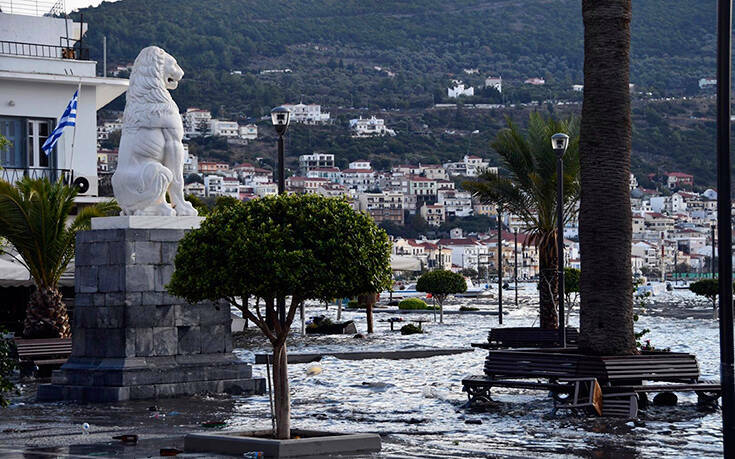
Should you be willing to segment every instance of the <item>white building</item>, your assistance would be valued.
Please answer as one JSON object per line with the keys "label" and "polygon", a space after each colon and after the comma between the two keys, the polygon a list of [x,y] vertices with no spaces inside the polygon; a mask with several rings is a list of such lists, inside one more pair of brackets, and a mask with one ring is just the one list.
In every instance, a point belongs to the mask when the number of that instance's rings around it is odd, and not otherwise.
{"label": "white building", "polygon": [[205,185],[199,182],[193,182],[184,186],[184,191],[186,195],[192,195],[198,197],[206,197],[206,190]]}
{"label": "white building", "polygon": [[715,78],[700,78],[698,82],[699,88],[702,89],[709,87],[715,87],[717,84],[717,79]]}
{"label": "white building", "polygon": [[306,177],[311,178],[322,178],[335,183],[339,182],[341,177],[341,173],[339,169],[335,167],[329,168],[313,168],[307,172]]}
{"label": "white building", "polygon": [[210,111],[197,108],[187,108],[186,112],[182,114],[182,118],[184,129],[184,135],[189,138],[208,135],[210,127],[210,122],[212,119]]}
{"label": "white building", "polygon": [[184,175],[194,173],[198,173],[198,156],[188,153],[188,145],[184,144],[185,150],[185,158],[183,168]]}
{"label": "white building", "polygon": [[339,180],[339,183],[351,189],[361,192],[369,190],[377,187],[377,180],[376,173],[371,169],[346,169],[341,172],[341,176]]}
{"label": "white building", "polygon": [[118,120],[105,122],[97,126],[97,140],[99,141],[108,139],[110,134],[122,130],[122,119],[116,119]]}
{"label": "white building", "polygon": [[525,84],[538,85],[543,85],[545,84],[545,80],[543,78],[535,77],[534,78],[530,78],[525,80],[524,82]]}
{"label": "white building", "polygon": [[310,155],[299,155],[299,173],[306,176],[310,170],[318,168],[334,168],[335,164],[334,155],[332,154],[315,153]]}
{"label": "white building", "polygon": [[457,80],[453,80],[454,86],[447,89],[447,93],[449,98],[457,98],[461,96],[474,96],[474,88],[470,86],[471,87],[465,87],[464,83]]}
{"label": "white building", "polygon": [[205,192],[206,196],[218,196],[222,194],[223,188],[223,177],[219,175],[208,175],[204,177],[204,182]]}
{"label": "white building", "polygon": [[307,124],[315,124],[328,123],[330,119],[330,113],[322,113],[321,109],[321,105],[315,104],[306,104],[300,103],[298,104],[284,104],[283,106],[291,112],[290,120],[293,122]]}
{"label": "white building", "polygon": [[[97,111],[127,90],[129,80],[97,77],[95,72],[96,62],[88,59],[88,49],[79,47],[80,24],[60,18],[28,16],[0,13],[0,56],[0,133],[10,141],[11,145],[0,153],[0,177],[11,182],[25,175],[36,177],[62,178],[68,181],[77,180],[89,186],[76,198],[78,202],[95,201],[98,191],[97,166]],[[40,149],[53,130],[79,85],[76,128],[66,128],[53,151],[48,156]],[[70,148],[74,137],[74,151]],[[19,46],[18,42],[31,45]]]}
{"label": "white building", "polygon": [[486,78],[485,83],[485,87],[492,87],[496,89],[499,93],[502,93],[502,78],[501,76],[493,77],[495,76],[490,76]]}
{"label": "white building", "polygon": [[359,118],[350,120],[350,127],[353,132],[351,137],[365,137],[389,135],[394,136],[396,131],[386,128],[384,119],[379,119],[372,115],[371,118],[367,119]]}
{"label": "white building", "polygon": [[462,192],[454,190],[437,190],[438,204],[444,205],[444,209],[446,217],[466,217],[474,215],[474,210],[472,204],[472,195],[468,192]]}
{"label": "white building", "polygon": [[233,121],[227,121],[215,119],[211,119],[209,122],[209,135],[220,137],[229,137],[231,138],[239,136],[239,127],[237,122]]}
{"label": "white building", "polygon": [[349,168],[352,169],[372,169],[371,164],[369,161],[363,160],[358,160],[349,163]]}
{"label": "white building", "polygon": [[497,167],[489,167],[489,162],[478,156],[472,155],[465,155],[462,161],[458,162],[452,162],[443,164],[444,168],[450,176],[461,176],[476,177],[486,170],[497,174]]}
{"label": "white building", "polygon": [[252,140],[256,140],[258,135],[258,130],[257,125],[253,124],[245,124],[247,125],[242,125],[238,127],[238,131],[240,139]]}

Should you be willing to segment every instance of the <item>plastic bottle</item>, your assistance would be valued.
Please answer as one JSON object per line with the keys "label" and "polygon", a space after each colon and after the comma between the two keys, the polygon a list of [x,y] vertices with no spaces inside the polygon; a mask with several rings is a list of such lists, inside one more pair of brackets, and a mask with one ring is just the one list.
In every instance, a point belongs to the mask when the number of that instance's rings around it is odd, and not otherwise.
{"label": "plastic bottle", "polygon": [[258,451],[253,451],[249,452],[243,453],[243,457],[249,459],[264,459],[265,457],[264,452]]}

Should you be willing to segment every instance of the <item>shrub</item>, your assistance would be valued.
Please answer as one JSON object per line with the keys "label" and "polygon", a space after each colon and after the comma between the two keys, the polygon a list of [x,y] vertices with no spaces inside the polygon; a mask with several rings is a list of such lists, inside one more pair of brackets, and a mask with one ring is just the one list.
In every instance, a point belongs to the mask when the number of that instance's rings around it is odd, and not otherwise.
{"label": "shrub", "polygon": [[16,361],[11,352],[11,340],[2,337],[3,335],[3,330],[0,330],[0,407],[4,407],[8,405],[10,401],[6,398],[6,394],[17,391],[15,385],[11,382],[10,378],[17,365]]}
{"label": "shrub", "polygon": [[348,305],[347,303],[347,308],[354,309],[358,309],[362,307],[364,308],[365,306],[360,304],[357,300],[349,300]]}
{"label": "shrub", "polygon": [[398,308],[404,310],[421,310],[430,309],[426,302],[418,298],[407,298],[399,302]]}
{"label": "shrub", "polygon": [[443,303],[447,296],[451,294],[463,293],[467,290],[466,281],[461,275],[447,270],[435,270],[424,274],[417,280],[416,289],[418,291],[431,293],[437,302],[440,310],[440,322],[443,322]]}
{"label": "shrub", "polygon": [[401,327],[400,331],[402,335],[420,334],[425,332],[421,329],[421,328],[415,325],[412,324],[408,324]]}

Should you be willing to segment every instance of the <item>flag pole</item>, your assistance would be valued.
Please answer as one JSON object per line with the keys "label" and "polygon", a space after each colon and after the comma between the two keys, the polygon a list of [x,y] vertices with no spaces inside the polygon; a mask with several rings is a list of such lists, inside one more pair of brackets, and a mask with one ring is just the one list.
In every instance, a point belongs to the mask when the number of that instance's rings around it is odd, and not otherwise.
{"label": "flag pole", "polygon": [[79,103],[78,102],[80,94],[81,88],[81,77],[80,77],[77,90],[77,107],[75,113],[75,117],[74,130],[72,136],[71,150],[70,154],[69,169],[71,173],[71,177],[70,184],[74,182],[73,164],[73,160],[75,141],[78,112]]}

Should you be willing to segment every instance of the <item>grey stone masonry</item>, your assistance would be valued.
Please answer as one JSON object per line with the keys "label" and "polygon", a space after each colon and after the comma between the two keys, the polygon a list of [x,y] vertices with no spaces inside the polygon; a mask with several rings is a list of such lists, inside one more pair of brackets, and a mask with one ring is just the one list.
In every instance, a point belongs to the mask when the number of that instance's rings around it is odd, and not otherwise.
{"label": "grey stone masonry", "polygon": [[76,297],[72,328],[72,356],[62,368],[53,374],[51,384],[39,385],[38,400],[78,400],[99,402],[187,395],[205,391],[244,394],[264,392],[264,379],[252,379],[252,368],[233,356],[229,306],[225,303],[207,302],[191,304],[166,292],[165,287],[174,272],[174,260],[179,240],[186,234],[184,229],[103,229],[79,232],[76,240],[75,283]]}

